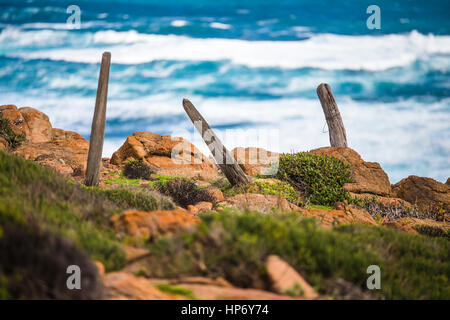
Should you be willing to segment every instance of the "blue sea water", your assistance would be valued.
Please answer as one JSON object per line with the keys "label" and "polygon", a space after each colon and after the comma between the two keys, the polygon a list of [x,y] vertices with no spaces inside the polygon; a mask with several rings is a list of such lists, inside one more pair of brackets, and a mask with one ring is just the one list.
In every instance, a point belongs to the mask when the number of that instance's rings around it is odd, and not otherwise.
{"label": "blue sea water", "polygon": [[[48,114],[54,127],[77,131],[89,139],[101,54],[104,50],[112,53],[104,156],[110,156],[132,132],[141,131],[180,135],[190,140],[208,155],[208,151],[180,105],[183,97],[189,98],[221,136],[227,146],[260,146],[276,151],[302,151],[329,145],[325,119],[315,90],[322,81],[331,84],[345,124],[349,145],[360,153],[365,160],[380,162],[393,183],[409,175],[429,176],[444,182],[450,174],[450,1],[444,1],[299,1],[264,0],[230,1],[183,0],[173,1],[8,1],[0,0],[0,103],[35,107]],[[381,29],[368,29],[366,8],[372,4],[379,5],[381,12]],[[70,15],[65,11],[71,4],[81,8],[80,30],[71,28],[65,23]]]}

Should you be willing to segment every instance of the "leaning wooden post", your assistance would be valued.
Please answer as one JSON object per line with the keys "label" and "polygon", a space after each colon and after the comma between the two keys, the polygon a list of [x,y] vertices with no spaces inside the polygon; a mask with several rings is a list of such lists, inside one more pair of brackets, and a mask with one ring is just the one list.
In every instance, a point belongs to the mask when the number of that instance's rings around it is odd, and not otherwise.
{"label": "leaning wooden post", "polygon": [[183,99],[183,107],[204,140],[222,171],[231,184],[233,185],[245,184],[249,182],[249,179],[238,164],[235,162],[233,157],[213,131],[209,125],[194,106],[188,99]]}
{"label": "leaning wooden post", "polygon": [[330,143],[332,147],[347,147],[346,131],[337,105],[329,85],[323,83],[318,86],[317,90],[317,94],[321,103],[325,116],[329,130]]}
{"label": "leaning wooden post", "polygon": [[88,156],[85,181],[85,185],[90,186],[98,185],[100,172],[102,152],[103,146],[105,129],[107,96],[109,76],[110,64],[111,56],[110,52],[103,52],[99,76],[96,100],[94,113],[91,130],[89,151]]}

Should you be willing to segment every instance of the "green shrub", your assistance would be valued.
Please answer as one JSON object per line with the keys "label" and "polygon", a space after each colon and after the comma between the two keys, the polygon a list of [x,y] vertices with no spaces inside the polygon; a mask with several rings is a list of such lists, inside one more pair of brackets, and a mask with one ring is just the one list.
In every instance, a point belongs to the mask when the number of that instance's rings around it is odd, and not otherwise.
{"label": "green shrub", "polygon": [[151,178],[151,174],[156,172],[153,171],[147,164],[140,160],[132,160],[134,161],[129,161],[124,165],[123,174],[126,177],[130,179],[143,179],[150,180]]}
{"label": "green shrub", "polygon": [[306,280],[320,291],[325,290],[327,281],[334,279],[343,279],[352,283],[366,292],[367,267],[371,265],[380,265],[382,278],[382,288],[375,293],[390,299],[450,299],[448,276],[450,274],[449,241],[439,238],[427,238],[380,226],[367,226],[349,225],[326,229],[319,226],[315,219],[305,217],[298,213],[291,213],[283,215],[246,212],[230,212],[226,210],[220,214],[204,214],[200,216],[201,223],[194,231],[178,234],[169,238],[163,238],[149,245],[152,255],[147,259],[150,277],[177,277],[191,275],[221,276],[237,286],[244,287],[268,288],[265,260],[269,254],[276,254],[305,276]]}
{"label": "green shrub", "polygon": [[12,129],[11,126],[10,120],[5,118],[2,118],[0,112],[0,137],[2,137],[6,140],[9,145],[10,149],[14,149],[18,146],[24,141],[25,141],[25,135],[23,134],[16,135]]}
{"label": "green shrub", "polygon": [[326,155],[317,155],[305,152],[291,154],[282,154],[279,158],[279,169],[277,173],[277,178],[289,183],[296,189],[308,197],[312,203],[326,205],[333,205],[337,202],[345,199],[349,199],[349,193],[342,188],[344,184],[351,181],[351,172],[348,165],[339,159]]}
{"label": "green shrub", "polygon": [[160,192],[171,197],[175,203],[185,208],[189,205],[197,203],[203,201],[209,202],[213,202],[214,198],[204,188],[200,188],[192,181],[187,180],[183,179],[175,179],[164,182],[166,183],[157,183],[157,187]]}

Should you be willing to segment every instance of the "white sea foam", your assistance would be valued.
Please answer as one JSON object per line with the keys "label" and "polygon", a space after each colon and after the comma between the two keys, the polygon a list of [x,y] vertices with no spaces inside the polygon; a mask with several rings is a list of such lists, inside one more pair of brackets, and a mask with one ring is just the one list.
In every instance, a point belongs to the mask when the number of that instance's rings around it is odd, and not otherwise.
{"label": "white sea foam", "polygon": [[231,25],[217,22],[212,22],[208,25],[212,28],[225,30],[230,29],[231,29],[232,26]]}
{"label": "white sea foam", "polygon": [[183,27],[187,25],[188,25],[189,22],[185,20],[174,20],[172,21],[171,22],[171,26],[176,27]]}
{"label": "white sea foam", "polygon": [[[444,182],[450,175],[450,133],[448,125],[450,121],[450,98],[438,102],[425,105],[413,100],[390,103],[372,102],[357,102],[345,97],[340,97],[338,102],[347,131],[349,145],[360,153],[365,161],[378,161],[388,173],[392,183],[412,174],[432,177]],[[278,146],[272,145],[272,151],[304,151],[323,146],[329,145],[329,141],[325,119],[318,99],[302,99],[304,98],[259,101],[230,98],[208,98],[194,96],[190,99],[213,127],[240,124],[240,129],[253,129],[278,130],[279,142]],[[163,94],[129,99],[108,99],[108,120],[120,119],[121,123],[120,130],[139,131],[148,131],[180,135],[190,140],[209,156],[209,151],[185,114],[181,105],[181,97]],[[54,126],[68,130],[73,130],[85,135],[89,134],[95,97],[83,98],[72,96],[39,98],[10,93],[2,96],[2,103],[15,103],[19,106],[33,106],[48,114]],[[224,130],[216,130],[230,149],[236,146],[254,146],[267,147],[264,142],[253,139],[245,140],[246,135],[239,131],[227,135]],[[119,137],[107,125],[104,156],[108,156],[122,144],[127,136]],[[244,127],[242,123],[251,123]]]}
{"label": "white sea foam", "polygon": [[[123,64],[136,64],[159,60],[194,60],[207,61],[228,60],[233,63],[253,67],[268,67],[295,68],[310,67],[328,69],[370,70],[375,71],[407,65],[419,58],[426,58],[436,54],[450,54],[450,36],[423,35],[415,31],[405,34],[397,34],[378,36],[356,36],[325,34],[314,35],[309,39],[301,41],[249,41],[234,39],[224,39],[214,38],[204,39],[173,35],[142,34],[135,31],[120,32],[110,30],[97,32],[79,41],[91,41],[95,47],[74,47],[61,49],[39,50],[32,52],[12,52],[11,55],[34,59],[43,58],[57,60],[66,60],[78,62],[96,63],[104,50],[111,51],[113,63]],[[0,35],[0,44],[4,39],[21,41],[25,44],[40,40],[48,40],[53,36],[66,31],[48,30],[28,32],[24,31],[4,31]]]}

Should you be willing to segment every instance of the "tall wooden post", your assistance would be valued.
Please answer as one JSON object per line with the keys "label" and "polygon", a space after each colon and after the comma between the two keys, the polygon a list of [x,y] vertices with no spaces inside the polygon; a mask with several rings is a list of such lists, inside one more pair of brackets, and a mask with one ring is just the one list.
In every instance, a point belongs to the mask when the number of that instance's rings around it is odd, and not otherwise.
{"label": "tall wooden post", "polygon": [[346,131],[337,105],[329,85],[323,83],[318,86],[317,90],[317,94],[321,103],[325,116],[329,130],[330,145],[333,147],[347,147]]}
{"label": "tall wooden post", "polygon": [[85,181],[85,185],[90,186],[98,185],[100,172],[102,152],[103,146],[105,129],[107,96],[109,76],[110,64],[111,56],[110,52],[103,52],[99,76],[96,100],[94,113],[91,130],[89,151],[88,156]]}
{"label": "tall wooden post", "polygon": [[233,157],[213,131],[209,125],[194,106],[188,99],[183,99],[183,107],[205,142],[213,155],[217,163],[226,177],[229,181],[231,185],[245,184],[249,182],[249,179],[240,166],[235,162]]}

